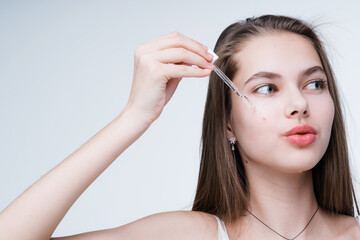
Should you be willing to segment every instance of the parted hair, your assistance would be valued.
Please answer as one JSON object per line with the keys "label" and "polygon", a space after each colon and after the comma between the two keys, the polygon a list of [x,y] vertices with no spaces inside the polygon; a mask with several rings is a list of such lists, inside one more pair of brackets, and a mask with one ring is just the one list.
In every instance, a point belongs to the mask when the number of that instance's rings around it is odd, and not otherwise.
{"label": "parted hair", "polygon": [[[264,15],[256,18],[249,18],[243,21],[236,22],[227,27],[221,34],[214,48],[215,53],[219,56],[215,63],[231,80],[238,70],[234,55],[241,50],[242,45],[253,38],[262,34],[281,32],[295,33],[307,39],[317,51],[327,78],[329,91],[335,105],[335,112],[329,144],[325,153],[320,161],[312,170],[314,192],[319,206],[324,210],[334,214],[355,215],[355,209],[359,215],[359,210],[350,172],[346,134],[342,108],[339,97],[338,89],[329,60],[322,43],[315,31],[315,27],[301,20],[285,16]],[[210,77],[203,119],[201,146],[201,161],[197,188],[192,210],[205,212],[216,215],[229,223],[244,215],[249,203],[247,178],[242,159],[237,148],[232,152],[227,135],[227,130],[231,109],[230,89],[220,80],[216,74],[212,73]]]}

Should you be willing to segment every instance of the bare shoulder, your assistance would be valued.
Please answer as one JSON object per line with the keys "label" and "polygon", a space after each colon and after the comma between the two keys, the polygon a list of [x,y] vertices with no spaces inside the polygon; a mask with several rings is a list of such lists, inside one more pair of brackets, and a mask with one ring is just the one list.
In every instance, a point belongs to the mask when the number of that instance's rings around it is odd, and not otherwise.
{"label": "bare shoulder", "polygon": [[80,234],[63,238],[52,238],[55,240],[93,240],[97,239],[108,240],[118,239],[125,240],[141,240],[145,239],[150,240],[154,239],[159,240],[163,239],[170,240],[196,239],[199,240],[203,239],[210,240],[217,240],[217,222],[213,215],[202,212],[190,211],[174,211],[172,212],[165,212],[151,215],[127,224],[116,228],[97,231]]}
{"label": "bare shoulder", "polygon": [[360,228],[359,224],[355,218],[351,216],[341,215],[337,215],[335,218],[335,222],[339,228],[340,229],[341,229],[335,239],[340,240],[351,240],[360,239]]}
{"label": "bare shoulder", "polygon": [[[135,233],[137,238],[131,237],[128,239],[175,239],[173,240],[182,239],[212,239],[217,240],[217,222],[213,215],[207,213],[194,211],[175,211],[171,212],[165,212],[152,215],[138,220],[118,228],[120,235],[126,234],[127,237]],[[138,233],[140,229],[144,232],[144,235]]]}

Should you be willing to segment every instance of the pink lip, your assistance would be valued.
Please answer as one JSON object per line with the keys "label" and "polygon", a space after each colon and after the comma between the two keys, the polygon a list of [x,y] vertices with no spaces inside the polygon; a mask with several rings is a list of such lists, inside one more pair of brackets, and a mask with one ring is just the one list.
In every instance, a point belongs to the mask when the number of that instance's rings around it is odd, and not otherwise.
{"label": "pink lip", "polygon": [[315,129],[311,126],[307,124],[303,124],[295,127],[290,130],[284,134],[285,138],[290,142],[296,145],[301,146],[306,146],[312,144],[316,139],[316,135],[317,133]]}

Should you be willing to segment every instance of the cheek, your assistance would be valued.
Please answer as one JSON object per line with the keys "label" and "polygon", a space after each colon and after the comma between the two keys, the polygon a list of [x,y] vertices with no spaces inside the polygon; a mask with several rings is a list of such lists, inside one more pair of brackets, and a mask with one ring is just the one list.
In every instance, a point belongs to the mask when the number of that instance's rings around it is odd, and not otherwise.
{"label": "cheek", "polygon": [[234,133],[237,138],[237,144],[241,152],[242,152],[249,156],[259,152],[260,147],[270,145],[274,140],[274,132],[276,132],[276,127],[282,115],[280,109],[273,106],[271,108],[263,107],[259,110],[251,111],[246,107],[240,106],[234,106],[232,113],[232,120],[231,118]]}
{"label": "cheek", "polygon": [[324,153],[326,149],[330,138],[333,122],[335,111],[334,103],[330,95],[325,99],[322,100],[324,101],[317,101],[312,104],[311,115],[312,113],[312,121],[317,124],[318,128],[319,126],[320,135],[322,139]]}
{"label": "cheek", "polygon": [[310,115],[312,122],[313,120],[315,125],[316,123],[320,128],[325,129],[331,129],[333,122],[335,110],[334,103],[330,95],[327,95],[320,99],[315,98],[309,100]]}

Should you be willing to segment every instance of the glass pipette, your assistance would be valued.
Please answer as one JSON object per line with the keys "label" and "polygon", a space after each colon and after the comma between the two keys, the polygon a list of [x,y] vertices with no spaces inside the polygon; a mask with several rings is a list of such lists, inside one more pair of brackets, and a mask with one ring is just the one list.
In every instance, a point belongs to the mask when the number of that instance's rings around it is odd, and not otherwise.
{"label": "glass pipette", "polygon": [[[255,107],[247,97],[241,93],[234,83],[218,68],[215,64],[213,64],[214,66],[214,71],[224,82],[230,89],[234,91],[236,95],[240,97],[243,101],[251,110],[252,112],[255,108]],[[208,49],[208,52],[213,55],[213,58],[212,63],[214,63],[215,62],[218,57],[212,50]]]}

